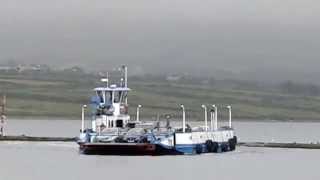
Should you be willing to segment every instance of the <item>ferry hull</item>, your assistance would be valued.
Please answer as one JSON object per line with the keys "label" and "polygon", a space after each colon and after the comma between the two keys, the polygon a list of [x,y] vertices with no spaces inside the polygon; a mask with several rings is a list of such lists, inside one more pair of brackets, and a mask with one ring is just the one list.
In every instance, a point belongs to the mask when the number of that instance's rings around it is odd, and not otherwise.
{"label": "ferry hull", "polygon": [[177,151],[174,149],[170,149],[160,146],[160,145],[144,143],[79,143],[80,147],[80,153],[88,155],[125,155],[123,156],[130,155],[134,156],[149,155],[153,156],[170,155],[182,155],[185,153]]}
{"label": "ferry hull", "polygon": [[[206,148],[204,144],[192,145],[183,145],[172,148],[165,147],[161,145],[157,144],[139,143],[83,143],[79,143],[80,147],[80,151],[82,154],[91,155],[122,155],[126,156],[129,155],[134,156],[149,155],[153,156],[172,155],[187,155],[207,153],[210,152]],[[199,151],[198,147],[201,147],[201,150]],[[222,145],[227,145],[223,143]]]}
{"label": "ferry hull", "polygon": [[80,152],[84,154],[91,155],[155,155],[156,153],[156,145],[145,143],[79,143],[80,147]]}

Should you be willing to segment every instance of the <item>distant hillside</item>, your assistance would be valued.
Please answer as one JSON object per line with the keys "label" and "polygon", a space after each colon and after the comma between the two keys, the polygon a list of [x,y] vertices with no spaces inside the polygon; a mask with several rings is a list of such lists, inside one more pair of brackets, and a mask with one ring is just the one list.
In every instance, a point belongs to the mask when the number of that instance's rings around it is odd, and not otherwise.
{"label": "distant hillside", "polygon": [[[272,85],[261,84],[253,82],[229,80],[201,79],[186,77],[179,79],[166,79],[166,77],[146,76],[138,76],[129,78],[129,85],[133,90],[129,95],[130,111],[134,119],[135,107],[139,104],[143,105],[141,116],[143,118],[155,118],[158,112],[163,118],[167,113],[176,118],[180,118],[181,114],[179,108],[179,104],[184,104],[187,108],[188,118],[200,120],[203,118],[203,113],[201,108],[201,104],[216,104],[220,105],[219,112],[220,118],[227,118],[227,114],[226,105],[232,105],[233,109],[233,117],[236,119],[256,119],[267,120],[271,119],[280,120],[315,120],[320,119],[320,106],[319,87],[307,84],[298,84],[289,81],[280,84]],[[12,73],[0,73],[0,92],[7,94],[8,103],[7,108],[9,117],[17,116],[30,117],[54,117],[79,118],[82,104],[87,104],[90,96],[92,95],[92,88],[100,84],[98,76],[72,71],[71,72],[49,73],[38,72]]]}

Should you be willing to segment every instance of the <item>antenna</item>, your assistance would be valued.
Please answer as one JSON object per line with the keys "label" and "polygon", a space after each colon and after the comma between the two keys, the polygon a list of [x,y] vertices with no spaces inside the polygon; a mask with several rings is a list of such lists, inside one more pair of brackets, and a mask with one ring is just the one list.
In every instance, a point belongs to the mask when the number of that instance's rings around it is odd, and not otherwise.
{"label": "antenna", "polygon": [[128,70],[127,66],[123,65],[122,68],[124,71],[124,76],[125,86],[123,86],[127,88],[128,86]]}
{"label": "antenna", "polygon": [[[123,65],[122,68],[124,71],[124,87],[127,88],[128,86],[128,70],[127,66]],[[128,104],[128,97],[125,98],[125,103]]]}

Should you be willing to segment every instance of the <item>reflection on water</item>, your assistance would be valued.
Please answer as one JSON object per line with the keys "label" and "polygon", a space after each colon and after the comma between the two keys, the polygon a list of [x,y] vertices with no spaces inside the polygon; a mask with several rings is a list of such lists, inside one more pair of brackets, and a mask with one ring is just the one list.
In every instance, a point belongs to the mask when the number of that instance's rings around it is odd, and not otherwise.
{"label": "reflection on water", "polygon": [[[0,142],[0,180],[55,180],[59,179],[76,180],[109,179],[125,180],[130,179],[152,180],[175,179],[193,180],[196,179],[202,180],[225,179],[257,179],[261,180],[280,179],[288,179],[292,180],[305,179],[319,179],[320,175],[318,172],[318,162],[320,162],[319,150],[285,149],[252,148],[244,147],[240,147],[236,151],[220,154],[208,154],[193,156],[163,156],[159,157],[145,156],[130,157],[124,156],[88,156],[79,154],[77,145],[75,143],[43,142]],[[320,123],[279,123],[235,122],[238,136],[244,141],[270,141],[273,139],[277,141],[316,141],[320,139],[320,135],[317,131],[320,127]],[[10,120],[7,125],[7,133],[12,134],[21,134],[41,136],[76,136],[79,131],[79,121],[26,121]]]}

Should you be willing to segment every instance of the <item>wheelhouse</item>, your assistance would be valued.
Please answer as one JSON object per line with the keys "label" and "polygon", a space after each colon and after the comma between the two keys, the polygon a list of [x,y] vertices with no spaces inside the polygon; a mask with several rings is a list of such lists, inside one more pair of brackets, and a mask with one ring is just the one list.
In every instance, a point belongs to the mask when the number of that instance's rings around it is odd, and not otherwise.
{"label": "wheelhouse", "polygon": [[95,93],[95,97],[92,99],[91,103],[94,107],[92,126],[94,131],[101,132],[105,128],[124,128],[130,119],[130,117],[128,114],[128,109],[127,96],[130,89],[126,87],[117,87],[116,85],[112,85],[109,87],[98,87],[94,89]]}

